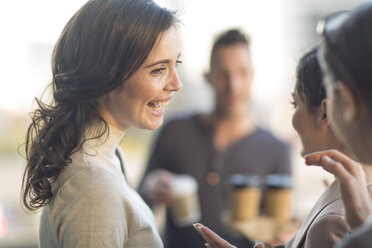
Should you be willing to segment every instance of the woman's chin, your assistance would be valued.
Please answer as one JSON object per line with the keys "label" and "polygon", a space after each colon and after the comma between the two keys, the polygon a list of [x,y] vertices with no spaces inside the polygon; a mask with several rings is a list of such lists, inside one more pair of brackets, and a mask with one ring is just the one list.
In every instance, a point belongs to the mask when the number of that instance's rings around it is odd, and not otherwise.
{"label": "woman's chin", "polygon": [[161,118],[161,120],[154,121],[150,121],[143,125],[142,126],[141,128],[144,129],[151,130],[155,130],[161,127],[163,123],[163,118]]}

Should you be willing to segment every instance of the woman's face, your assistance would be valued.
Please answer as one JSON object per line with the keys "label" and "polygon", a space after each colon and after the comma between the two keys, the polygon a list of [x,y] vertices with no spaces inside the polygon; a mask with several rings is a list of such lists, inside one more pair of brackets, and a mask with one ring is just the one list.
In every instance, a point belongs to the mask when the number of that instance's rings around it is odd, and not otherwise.
{"label": "woman's face", "polygon": [[303,150],[302,148],[301,155],[303,156],[312,152],[318,151],[323,149],[325,145],[323,141],[323,137],[321,137],[321,131],[317,122],[317,111],[314,110],[314,113],[309,111],[307,106],[300,95],[296,89],[292,95],[293,97],[293,105],[295,110],[292,116],[292,124],[299,136],[302,144]]}
{"label": "woman's face", "polygon": [[180,55],[179,33],[175,27],[171,27],[159,39],[149,55],[143,64],[123,85],[120,91],[111,92],[100,101],[100,108],[102,116],[108,124],[112,125],[124,131],[128,128],[132,126],[139,128],[149,129],[153,130],[161,126],[163,122],[164,109],[173,96],[174,92],[180,90],[182,86],[175,67],[179,63],[178,59]]}

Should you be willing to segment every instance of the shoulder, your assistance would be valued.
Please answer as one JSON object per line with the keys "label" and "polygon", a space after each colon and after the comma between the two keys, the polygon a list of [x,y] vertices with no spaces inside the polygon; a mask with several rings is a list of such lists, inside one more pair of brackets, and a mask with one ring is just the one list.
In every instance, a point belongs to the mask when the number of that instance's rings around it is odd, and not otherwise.
{"label": "shoulder", "polygon": [[131,205],[131,199],[120,184],[111,173],[101,168],[86,168],[71,176],[61,187],[56,195],[53,195],[53,200],[49,206],[49,218],[50,224],[59,242],[67,247],[122,247],[132,231],[138,230],[140,223],[138,215],[135,208]]}
{"label": "shoulder", "polygon": [[328,216],[335,216],[335,215],[344,217],[345,213],[344,209],[344,205],[342,201],[338,187],[334,187],[328,191],[328,197],[334,197],[335,200],[327,205],[320,213],[317,218],[318,219]]}
{"label": "shoulder", "polygon": [[314,221],[311,225],[309,229],[313,232],[316,232],[320,230],[325,230],[330,229],[326,232],[343,232],[340,234],[344,234],[344,233],[349,231],[349,228],[346,222],[344,211],[344,207],[343,204],[342,199],[338,199],[330,203],[323,209],[320,212]]}
{"label": "shoulder", "polygon": [[50,211],[50,217],[56,220],[74,216],[75,219],[82,219],[86,220],[92,218],[96,218],[96,220],[105,219],[108,221],[115,220],[123,220],[133,213],[132,195],[120,181],[108,171],[102,168],[87,167],[80,170],[64,182],[59,188],[57,192],[53,195],[52,200],[49,205]]}
{"label": "shoulder", "polygon": [[66,204],[72,205],[87,204],[99,201],[108,205],[110,201],[117,201],[118,195],[122,194],[122,188],[119,181],[109,172],[105,169],[92,167],[84,167],[81,168],[73,174],[66,178],[61,177],[57,179],[58,188],[53,196],[52,206],[62,206]]}
{"label": "shoulder", "polygon": [[81,169],[74,174],[65,181],[64,186],[78,184],[80,187],[89,189],[93,187],[94,189],[99,188],[106,184],[110,185],[111,186],[117,185],[120,183],[119,182],[109,171],[105,169],[100,166],[93,164],[95,162],[90,162],[92,163],[88,166],[81,167]]}
{"label": "shoulder", "polygon": [[350,230],[345,220],[345,217],[341,214],[337,214],[333,213],[335,214],[330,214],[324,215],[314,221],[309,228],[307,233],[306,240],[306,244],[310,247],[332,247],[341,240],[344,235],[350,231]]}
{"label": "shoulder", "polygon": [[309,228],[309,234],[320,234],[325,232],[328,233],[339,233],[340,237],[347,233],[350,229],[347,224],[345,218],[345,216],[340,214],[329,214],[321,217],[317,219],[313,222]]}

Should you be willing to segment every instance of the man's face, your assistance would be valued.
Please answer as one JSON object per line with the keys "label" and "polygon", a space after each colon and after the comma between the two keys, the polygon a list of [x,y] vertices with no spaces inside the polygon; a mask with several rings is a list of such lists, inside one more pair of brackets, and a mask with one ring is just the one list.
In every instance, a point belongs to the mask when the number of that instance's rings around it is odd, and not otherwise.
{"label": "man's face", "polygon": [[249,48],[243,44],[234,44],[232,45],[222,46],[215,50],[210,73],[206,76],[209,82],[215,91],[216,97],[217,111],[223,115],[235,115],[244,113],[247,109],[247,104],[250,98],[253,75],[253,70]]}

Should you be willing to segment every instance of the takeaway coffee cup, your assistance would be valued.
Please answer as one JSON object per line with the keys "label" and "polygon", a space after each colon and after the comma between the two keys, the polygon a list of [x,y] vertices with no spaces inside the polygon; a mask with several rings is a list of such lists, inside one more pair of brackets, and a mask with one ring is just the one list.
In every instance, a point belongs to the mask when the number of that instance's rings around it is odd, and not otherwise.
{"label": "takeaway coffee cup", "polygon": [[171,185],[172,199],[170,209],[172,218],[176,225],[181,226],[187,226],[199,221],[201,217],[200,207],[198,193],[198,185],[196,180],[192,177],[188,175],[178,175],[173,181]]}
{"label": "takeaway coffee cup", "polygon": [[241,221],[253,218],[258,216],[259,212],[261,195],[261,191],[260,187],[261,181],[259,176],[252,175],[248,175],[236,174],[231,177],[229,181],[231,201],[230,200],[231,207],[231,211],[232,219],[236,221]]}
{"label": "takeaway coffee cup", "polygon": [[280,222],[285,222],[291,219],[292,194],[292,190],[293,184],[291,175],[273,174],[267,176],[265,181],[266,185],[265,189],[264,202],[265,214],[272,217]]}

